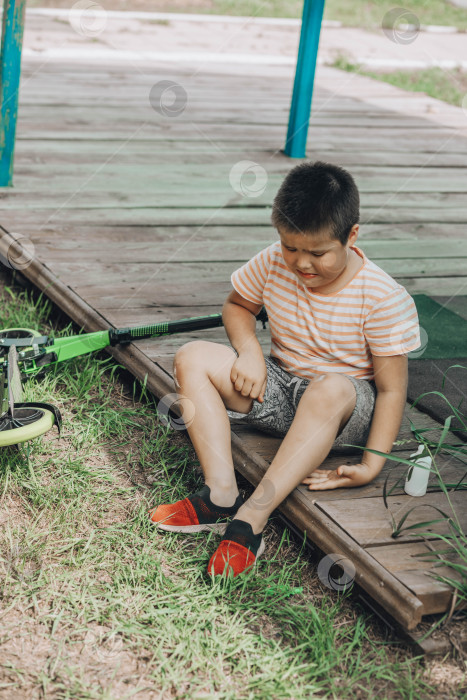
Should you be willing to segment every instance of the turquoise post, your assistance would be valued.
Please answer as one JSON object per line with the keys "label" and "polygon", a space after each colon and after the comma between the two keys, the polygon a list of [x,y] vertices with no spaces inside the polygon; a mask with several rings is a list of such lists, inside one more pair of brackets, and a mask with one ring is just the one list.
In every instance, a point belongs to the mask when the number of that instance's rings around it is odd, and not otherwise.
{"label": "turquoise post", "polygon": [[301,32],[294,85],[291,105],[286,143],[284,149],[285,154],[293,158],[304,158],[306,153],[306,145],[312,98],[314,79],[320,32],[324,8],[325,0],[305,0],[302,19]]}
{"label": "turquoise post", "polygon": [[26,0],[4,0],[2,30],[2,37],[0,61],[0,186],[11,186],[13,175],[13,159],[17,117],[23,31]]}

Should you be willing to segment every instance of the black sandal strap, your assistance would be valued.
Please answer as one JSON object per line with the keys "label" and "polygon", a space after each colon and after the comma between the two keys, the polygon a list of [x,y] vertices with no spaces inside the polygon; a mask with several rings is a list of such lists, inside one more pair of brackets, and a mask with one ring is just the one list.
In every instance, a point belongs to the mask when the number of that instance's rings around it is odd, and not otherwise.
{"label": "black sandal strap", "polygon": [[255,557],[262,542],[262,532],[257,534],[254,533],[250,524],[239,519],[233,519],[227,527],[223,536],[223,540],[227,540],[235,542],[249,549]]}
{"label": "black sandal strap", "polygon": [[189,496],[188,497],[194,508],[198,518],[198,522],[201,524],[211,523],[217,520],[224,520],[235,514],[243,503],[243,499],[240,494],[233,505],[229,507],[223,507],[215,504],[211,501],[210,494],[210,487],[205,485],[201,490]]}

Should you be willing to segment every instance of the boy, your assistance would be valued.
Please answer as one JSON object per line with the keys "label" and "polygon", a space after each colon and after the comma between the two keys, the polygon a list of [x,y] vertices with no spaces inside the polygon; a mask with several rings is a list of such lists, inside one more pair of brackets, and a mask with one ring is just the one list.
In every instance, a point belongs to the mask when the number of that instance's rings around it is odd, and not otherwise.
{"label": "boy", "polygon": [[[232,347],[200,340],[184,345],[175,355],[174,374],[184,419],[204,473],[205,485],[201,491],[173,504],[159,506],[150,513],[151,520],[162,529],[181,532],[195,532],[212,529],[225,534],[208,565],[208,573],[219,574],[232,569],[234,577],[251,567],[264,550],[263,530],[272,511],[301,483],[313,490],[360,486],[369,482],[381,471],[386,458],[364,451],[359,465],[341,465],[334,472],[317,469],[330,451],[352,452],[346,443],[390,453],[399,430],[406,399],[408,366],[407,353],[420,346],[417,311],[407,291],[355,247],[359,229],[359,194],[352,176],[342,168],[321,162],[300,164],[288,173],[273,202],[272,219],[281,240],[264,249],[231,276],[233,288],[223,307],[223,321]],[[261,482],[245,503],[238,494],[231,452],[229,416],[284,438],[277,453]],[[256,317],[263,304],[268,312],[271,335],[271,355],[265,358],[255,334]]]}

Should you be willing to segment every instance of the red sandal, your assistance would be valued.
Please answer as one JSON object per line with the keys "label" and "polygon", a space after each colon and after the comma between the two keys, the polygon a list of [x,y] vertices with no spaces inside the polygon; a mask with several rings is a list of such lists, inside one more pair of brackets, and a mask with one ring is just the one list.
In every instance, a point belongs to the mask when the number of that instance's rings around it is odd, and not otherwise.
{"label": "red sandal", "polygon": [[210,487],[205,485],[200,491],[172,504],[161,505],[149,512],[150,519],[159,528],[168,531],[191,533],[211,530],[223,534],[227,526],[227,522],[238,510],[243,503],[242,496],[238,496],[233,506],[229,507],[223,507],[213,504],[210,498]]}
{"label": "red sandal", "polygon": [[233,519],[226,528],[223,539],[219,545],[216,551],[211,558],[208,565],[208,572],[211,576],[227,574],[228,576],[232,572],[234,577],[252,568],[255,564],[260,555],[264,552],[265,546],[262,533],[254,534],[250,524],[239,519]]}

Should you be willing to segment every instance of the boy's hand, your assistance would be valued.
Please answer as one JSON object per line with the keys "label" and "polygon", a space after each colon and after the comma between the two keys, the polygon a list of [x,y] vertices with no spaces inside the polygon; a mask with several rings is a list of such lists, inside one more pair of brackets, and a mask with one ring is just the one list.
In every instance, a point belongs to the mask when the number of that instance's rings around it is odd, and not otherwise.
{"label": "boy's hand", "polygon": [[304,478],[301,484],[308,484],[308,489],[313,491],[334,489],[344,487],[355,487],[364,485],[371,482],[377,474],[374,469],[365,464],[360,463],[353,465],[341,465],[335,470],[316,469],[310,476]]}
{"label": "boy's hand", "polygon": [[230,377],[235,389],[240,392],[242,396],[257,399],[262,404],[267,381],[267,374],[266,365],[262,353],[256,353],[244,352],[239,355],[233,364]]}

